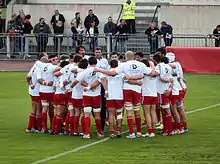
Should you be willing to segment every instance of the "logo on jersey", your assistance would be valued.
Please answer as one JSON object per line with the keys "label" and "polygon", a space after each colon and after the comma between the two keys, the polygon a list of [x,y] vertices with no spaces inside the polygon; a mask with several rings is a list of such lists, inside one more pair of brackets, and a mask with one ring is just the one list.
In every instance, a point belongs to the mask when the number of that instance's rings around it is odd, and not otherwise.
{"label": "logo on jersey", "polygon": [[133,73],[138,73],[142,71],[140,70],[138,65],[136,64],[131,64],[130,67],[130,72]]}
{"label": "logo on jersey", "polygon": [[42,71],[46,72],[48,69],[48,67],[44,67],[44,70]]}

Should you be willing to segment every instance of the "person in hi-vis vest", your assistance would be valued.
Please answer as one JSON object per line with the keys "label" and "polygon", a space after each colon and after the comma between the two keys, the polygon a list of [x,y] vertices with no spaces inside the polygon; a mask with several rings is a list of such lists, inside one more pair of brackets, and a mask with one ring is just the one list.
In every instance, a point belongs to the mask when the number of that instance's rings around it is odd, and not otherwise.
{"label": "person in hi-vis vest", "polygon": [[135,24],[135,10],[136,6],[134,1],[130,0],[126,0],[126,1],[123,6],[123,18],[121,19],[125,20],[128,27],[128,32],[131,33],[136,33]]}

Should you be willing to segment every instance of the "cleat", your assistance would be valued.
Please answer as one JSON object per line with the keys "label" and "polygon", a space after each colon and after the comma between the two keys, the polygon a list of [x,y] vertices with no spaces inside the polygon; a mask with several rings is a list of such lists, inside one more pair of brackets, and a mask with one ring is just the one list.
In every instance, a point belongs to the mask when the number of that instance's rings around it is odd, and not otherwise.
{"label": "cleat", "polygon": [[84,136],[84,133],[80,133],[79,136]]}
{"label": "cleat", "polygon": [[116,134],[117,138],[121,138],[122,136],[121,137],[121,132],[119,131],[117,131],[117,136]]}
{"label": "cleat", "polygon": [[58,134],[61,135],[61,136],[65,134],[61,132],[61,133]]}
{"label": "cleat", "polygon": [[151,137],[149,138],[154,137],[155,137],[155,133],[151,133],[151,135],[150,133],[148,137]]}
{"label": "cleat", "polygon": [[137,132],[136,137],[138,138],[142,137],[142,136],[141,132]]}
{"label": "cleat", "polygon": [[109,138],[110,137],[111,138],[115,138],[115,135],[114,134],[110,134]]}
{"label": "cleat", "polygon": [[103,138],[104,136],[104,134],[102,134],[98,133],[98,138]]}
{"label": "cleat", "polygon": [[131,139],[137,138],[136,137],[134,133],[131,133],[133,134],[128,134],[130,135],[126,136],[126,138]]}
{"label": "cleat", "polygon": [[168,133],[162,133],[162,136],[168,136]]}
{"label": "cleat", "polygon": [[183,131],[184,133],[188,133],[190,131],[188,129],[184,129]]}
{"label": "cleat", "polygon": [[89,135],[84,135],[83,134],[82,139],[91,139],[90,135],[88,134]]}
{"label": "cleat", "polygon": [[51,130],[50,135],[55,135],[56,133],[52,131]]}
{"label": "cleat", "polygon": [[142,137],[149,137],[150,134],[147,132],[147,133],[142,135]]}
{"label": "cleat", "polygon": [[158,124],[160,125],[156,126],[156,129],[162,130],[164,126],[162,125],[164,124]]}
{"label": "cleat", "polygon": [[26,133],[31,133],[31,130],[27,129],[26,128]]}
{"label": "cleat", "polygon": [[73,133],[73,136],[79,136],[79,134],[77,133]]}

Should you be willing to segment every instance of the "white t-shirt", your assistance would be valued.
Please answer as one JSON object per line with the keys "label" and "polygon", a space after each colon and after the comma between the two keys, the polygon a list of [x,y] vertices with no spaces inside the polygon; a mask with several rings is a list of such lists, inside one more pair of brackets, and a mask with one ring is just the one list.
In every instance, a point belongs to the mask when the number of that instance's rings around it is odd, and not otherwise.
{"label": "white t-shirt", "polygon": [[124,79],[124,74],[118,74],[120,75],[112,76],[106,76],[107,82],[108,93],[108,97],[105,99],[110,100],[123,100],[123,87],[124,81],[123,77]]}
{"label": "white t-shirt", "polygon": [[157,97],[157,84],[156,86],[157,81],[157,77],[145,76],[144,77],[142,88],[142,96],[144,96]]}
{"label": "white t-shirt", "polygon": [[[82,99],[83,97],[83,87],[80,83],[80,82],[74,86],[72,90],[72,98],[75,99]],[[80,73],[81,74],[83,70],[81,68],[80,70],[77,74],[77,72],[72,74],[74,75],[72,77],[71,75],[71,80],[72,82],[75,78],[76,80],[77,75],[78,77]]]}
{"label": "white t-shirt", "polygon": [[176,62],[176,69],[177,73],[180,78],[180,82],[182,87],[184,88],[182,89],[186,89],[187,88],[186,85],[183,80],[184,79],[182,67],[180,63],[178,62]]}
{"label": "white t-shirt", "polygon": [[104,58],[103,58],[99,60],[97,58],[97,63],[96,67],[101,69],[108,70],[109,68],[108,60]]}
{"label": "white t-shirt", "polygon": [[[104,75],[100,73],[94,72],[94,67],[90,67],[88,68],[81,73],[76,77],[76,80],[80,82],[84,81],[89,85],[96,81],[101,79],[101,78],[105,77]],[[95,88],[96,89],[91,90],[84,92],[86,91],[83,91],[83,95],[88,96],[93,96],[91,97],[98,96],[101,94],[101,87],[100,85]]]}
{"label": "white t-shirt", "polygon": [[[39,79],[37,80],[42,79],[47,82],[54,81],[54,76],[53,74],[57,67],[58,66],[53,65],[50,63],[46,63],[41,69],[41,70],[37,72],[37,79]],[[48,86],[40,85],[40,92],[47,93],[53,93],[54,91],[53,86]]]}
{"label": "white t-shirt", "polygon": [[40,85],[37,80],[37,71],[40,71],[40,69],[36,64],[36,62],[33,67],[31,69],[28,74],[29,77],[31,77],[32,84],[34,85],[34,89],[31,89],[30,85],[29,87],[28,91],[29,89],[29,94],[32,96],[39,96],[39,91]]}
{"label": "white t-shirt", "polygon": [[164,94],[164,93],[168,88],[169,90],[170,82],[163,82],[159,79],[160,77],[167,78],[172,78],[172,69],[169,65],[164,63],[162,63],[158,64],[155,68],[155,71],[159,74],[156,85],[157,86],[157,90],[159,92],[157,93]]}
{"label": "white t-shirt", "polygon": [[[123,73],[127,76],[135,76],[148,75],[153,71],[150,68],[146,67],[147,66],[143,63],[133,60],[129,61],[128,61],[122,64],[114,70],[118,73],[116,74],[120,74]],[[136,92],[141,93],[141,90],[142,86],[138,85],[136,85],[130,84],[125,81],[123,88],[125,90],[131,90]],[[141,81],[143,81],[142,79]]]}
{"label": "white t-shirt", "polygon": [[177,75],[177,76],[173,76],[173,84],[172,91],[172,95],[179,95],[179,91],[181,90],[181,87],[178,81],[178,74],[176,71],[176,69],[172,69],[172,74],[176,73],[177,73]]}
{"label": "white t-shirt", "polygon": [[64,93],[61,88],[61,84],[63,81],[62,77],[63,78],[62,76],[64,75],[62,75],[58,77],[55,76],[54,78],[54,82],[53,86],[55,87],[55,94],[64,94]]}

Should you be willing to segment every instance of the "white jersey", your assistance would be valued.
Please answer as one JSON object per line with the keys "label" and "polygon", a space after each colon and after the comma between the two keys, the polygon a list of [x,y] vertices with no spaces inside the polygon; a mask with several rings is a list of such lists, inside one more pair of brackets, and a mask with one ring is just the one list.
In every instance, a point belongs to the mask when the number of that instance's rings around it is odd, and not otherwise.
{"label": "white jersey", "polygon": [[176,62],[176,69],[177,73],[180,78],[180,82],[182,87],[182,89],[186,89],[187,88],[186,85],[183,80],[184,79],[182,67],[180,63],[178,62]]}
{"label": "white jersey", "polygon": [[73,78],[70,76],[74,76],[74,73],[71,72],[74,68],[78,68],[76,64],[70,63],[72,64],[69,64],[62,68],[60,71],[63,77],[62,80],[63,78],[63,82],[65,80],[69,82],[65,87],[65,89],[66,89],[70,91],[72,90],[70,90],[71,80],[69,80]]}
{"label": "white jersey", "polygon": [[178,74],[176,70],[177,69],[172,69],[172,74],[177,74],[177,76],[173,76],[173,84],[172,91],[172,95],[179,95],[179,92],[181,89],[180,83],[178,81]]}
{"label": "white jersey", "polygon": [[31,89],[30,85],[29,87],[29,94],[32,96],[39,96],[39,93],[40,85],[37,80],[37,71],[40,71],[40,69],[36,63],[34,65],[29,72],[27,76],[31,77],[32,84],[34,85],[34,89]]}
{"label": "white jersey", "polygon": [[120,75],[112,76],[106,76],[107,82],[108,93],[108,97],[105,99],[110,100],[123,100],[123,93],[124,75],[122,74],[118,74]]}
{"label": "white jersey", "polygon": [[144,96],[157,97],[157,84],[156,86],[157,81],[157,77],[145,76],[144,77],[142,88],[142,96]]}
{"label": "white jersey", "polygon": [[[40,79],[42,79],[47,82],[54,81],[54,76],[53,74],[56,69],[57,66],[53,65],[50,63],[46,63],[41,69],[41,70],[37,72],[37,77],[38,81]],[[48,86],[40,85],[40,92],[45,93],[53,93],[54,91],[53,86]]]}
{"label": "white jersey", "polygon": [[[123,73],[127,76],[136,76],[147,75],[151,73],[153,71],[150,68],[146,67],[147,66],[143,63],[133,60],[129,61],[128,61],[122,64],[114,70],[118,73],[116,74],[120,74]],[[142,86],[138,85],[128,84],[130,83],[125,82],[123,88],[125,90],[131,90],[136,92],[141,93],[141,90]],[[142,79],[141,81],[143,81]]]}
{"label": "white jersey", "polygon": [[[75,99],[82,99],[83,97],[83,85],[82,87],[81,83],[79,83],[75,85],[72,90],[72,98]],[[73,81],[75,78],[76,80],[77,75],[78,77],[80,73],[81,74],[83,70],[80,69],[80,72],[73,73],[73,77],[72,75],[70,80]]]}
{"label": "white jersey", "polygon": [[[88,68],[81,73],[76,77],[76,80],[80,82],[83,81],[84,81],[89,85],[98,80],[99,80],[104,77],[104,75],[100,73],[94,72],[94,67],[90,67]],[[83,91],[83,95],[88,96],[99,96],[101,93],[101,87],[100,85],[98,86],[94,89],[87,91]]]}
{"label": "white jersey", "polygon": [[97,58],[97,63],[96,67],[101,69],[108,70],[109,70],[109,67],[108,60],[104,58],[103,58],[99,60]]}
{"label": "white jersey", "polygon": [[163,82],[159,79],[160,77],[165,78],[172,78],[171,72],[172,74],[172,69],[169,65],[164,63],[162,63],[158,64],[155,68],[155,71],[159,74],[156,85],[157,87],[157,89],[158,93],[163,94],[164,94],[165,91],[169,89],[170,83],[171,82]]}
{"label": "white jersey", "polygon": [[55,87],[55,94],[64,94],[64,93],[61,88],[61,84],[63,81],[62,76],[56,77],[55,75],[54,80],[53,86]]}

